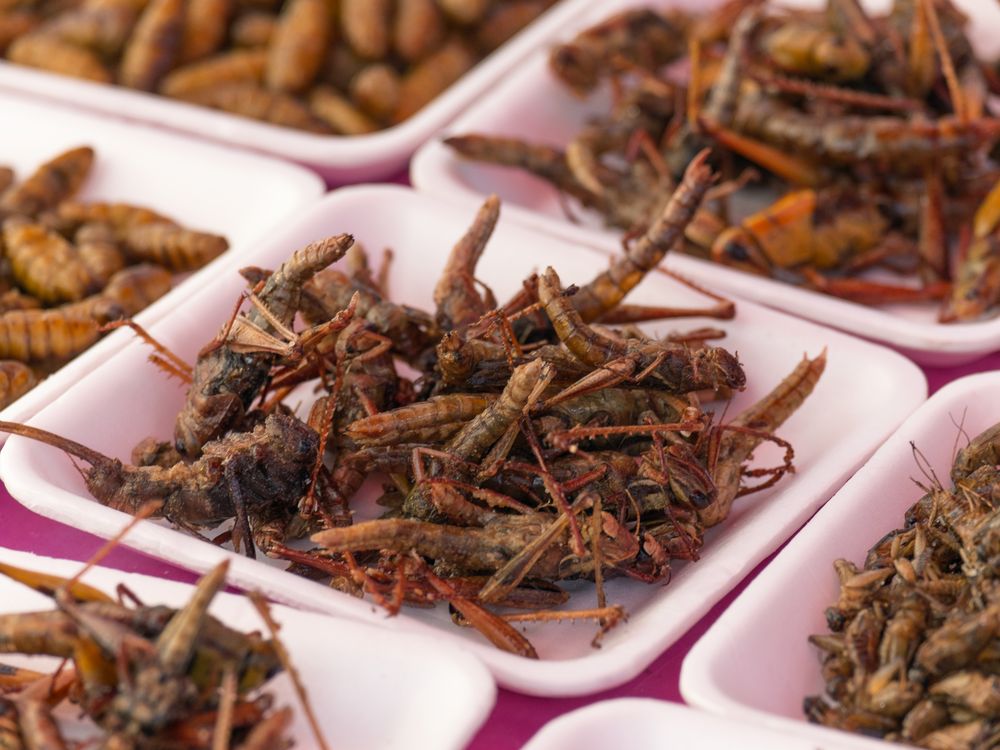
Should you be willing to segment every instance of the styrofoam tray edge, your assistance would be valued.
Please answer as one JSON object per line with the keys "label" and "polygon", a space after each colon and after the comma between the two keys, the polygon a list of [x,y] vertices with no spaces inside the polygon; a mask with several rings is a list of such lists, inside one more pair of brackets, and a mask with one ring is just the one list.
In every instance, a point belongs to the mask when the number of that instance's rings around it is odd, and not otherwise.
{"label": "styrofoam tray edge", "polygon": [[[895,453],[909,443],[914,435],[923,433],[934,425],[940,426],[954,404],[965,403],[986,385],[993,391],[1000,391],[997,372],[988,372],[963,377],[944,386],[899,425],[872,456],[838,492],[786,546],[764,571],[750,584],[691,649],[683,661],[680,678],[680,689],[685,702],[711,713],[732,717],[813,738],[816,742],[866,750],[886,747],[886,743],[807,722],[804,718],[800,721],[749,706],[730,696],[711,676],[715,668],[716,654],[753,611],[758,591],[766,591],[772,580],[779,581],[795,575],[799,550],[810,550],[818,539],[825,536],[824,524],[856,510],[853,498],[863,493],[870,477],[879,477],[894,461]],[[871,543],[877,540],[877,531],[871,534]]]}

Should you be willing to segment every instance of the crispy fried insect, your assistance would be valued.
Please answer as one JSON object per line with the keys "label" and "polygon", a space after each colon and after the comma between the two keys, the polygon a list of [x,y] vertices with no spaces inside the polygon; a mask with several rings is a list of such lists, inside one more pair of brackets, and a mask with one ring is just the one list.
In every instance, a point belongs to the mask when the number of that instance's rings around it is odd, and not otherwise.
{"label": "crispy fried insect", "polygon": [[453,22],[463,25],[471,25],[480,21],[491,7],[493,0],[436,0],[438,5]]}
{"label": "crispy fried insect", "polygon": [[259,48],[268,46],[273,35],[277,22],[277,18],[269,13],[250,11],[242,14],[235,19],[230,27],[230,37],[234,46],[242,48]]}
{"label": "crispy fried insect", "polygon": [[360,110],[347,98],[343,96],[330,86],[321,85],[313,88],[309,96],[308,103],[312,112],[323,121],[336,133],[347,135],[357,135],[373,132],[378,129],[377,123]]}
{"label": "crispy fried insect", "polygon": [[330,128],[326,123],[315,116],[304,106],[290,96],[252,84],[225,84],[190,92],[180,97],[184,100],[276,125],[295,128],[314,133],[330,133]]}
{"label": "crispy fried insect", "polygon": [[172,283],[172,273],[160,266],[149,264],[139,264],[121,270],[114,274],[100,294],[117,305],[125,316],[133,316],[170,291]]}
{"label": "crispy fried insect", "polygon": [[503,3],[494,5],[476,31],[474,39],[477,49],[483,54],[487,54],[498,48],[544,12],[552,4],[544,0],[510,0]]}
{"label": "crispy fried insect", "polygon": [[264,422],[248,433],[232,432],[225,437],[204,445],[204,457],[189,464],[181,463],[167,469],[156,466],[136,467],[122,463],[75,442],[29,426],[0,421],[0,429],[53,445],[90,464],[90,469],[84,472],[88,489],[103,505],[132,514],[152,498],[161,499],[163,504],[157,514],[189,526],[213,526],[242,514],[249,518],[273,503],[292,507],[305,491],[316,453],[319,436],[304,423],[279,411],[269,415]]}
{"label": "crispy fried insect", "polygon": [[107,224],[95,222],[82,225],[75,233],[74,240],[80,260],[90,276],[94,285],[103,288],[112,276],[125,266],[125,258],[118,246],[114,230]]}
{"label": "crispy fried insect", "polygon": [[451,437],[498,398],[495,394],[447,394],[385,412],[378,413],[352,422],[346,431],[348,437],[360,445],[373,446],[396,445],[402,443],[425,443],[442,441]]}
{"label": "crispy fried insect", "polygon": [[265,75],[266,85],[272,89],[293,93],[303,92],[314,81],[322,65],[324,53],[329,41],[331,27],[329,6],[325,0],[290,0],[285,5],[268,47],[268,62]]}
{"label": "crispy fried insect", "polygon": [[666,15],[647,8],[624,11],[617,14],[577,35],[572,41],[555,47],[550,54],[550,65],[554,73],[581,96],[592,90],[603,77],[615,71],[615,64],[618,58],[651,71],[681,56],[686,50],[684,30],[687,20],[682,14]]}
{"label": "crispy fried insect", "polygon": [[746,384],[745,374],[735,357],[723,348],[705,347],[693,351],[685,345],[661,342],[614,338],[589,327],[563,293],[559,278],[551,267],[539,279],[538,294],[554,329],[562,342],[581,362],[599,369],[564,393],[575,392],[575,388],[589,388],[598,383],[604,386],[610,386],[635,376],[677,393],[724,387],[742,389]]}
{"label": "crispy fried insect", "polygon": [[707,150],[697,155],[688,166],[681,182],[673,192],[663,210],[639,240],[629,247],[624,256],[614,261],[610,268],[582,287],[571,301],[585,322],[595,321],[618,305],[631,290],[653,269],[658,265],[668,251],[678,246],[684,235],[685,229],[692,220],[716,177],[707,163],[709,154]]}
{"label": "crispy fried insect", "polygon": [[445,30],[443,17],[435,0],[398,0],[393,23],[393,48],[398,56],[407,62],[414,63],[424,58],[439,46],[444,37]]}
{"label": "crispy fried insect", "polygon": [[327,269],[318,273],[303,285],[300,306],[303,317],[314,326],[333,318],[339,311],[346,308],[357,294],[355,314],[363,318],[375,331],[391,340],[395,351],[406,360],[413,361],[432,345],[435,335],[433,318],[424,311],[391,302],[373,289],[332,269]]}
{"label": "crispy fried insect", "polygon": [[716,525],[728,516],[733,501],[741,491],[742,465],[766,436],[774,433],[801,405],[812,392],[826,366],[826,351],[814,359],[804,358],[795,369],[770,392],[753,406],[742,413],[729,425],[725,426],[717,451],[714,478],[718,494],[712,503],[698,511],[699,518],[706,528]]}
{"label": "crispy fried insect", "polygon": [[14,40],[7,49],[7,58],[15,63],[52,72],[101,83],[111,83],[112,73],[93,52],[54,37],[35,33],[29,33]]}
{"label": "crispy fried insect", "polygon": [[493,231],[499,217],[500,201],[496,195],[491,195],[483,204],[470,227],[453,249],[433,293],[434,301],[437,307],[436,318],[439,327],[444,331],[466,326],[478,320],[492,307],[481,296],[476,287],[474,275],[475,268]]}
{"label": "crispy fried insect", "polygon": [[376,60],[385,57],[390,45],[392,3],[388,0],[340,0],[340,25],[344,38],[356,54],[362,58]]}
{"label": "crispy fried insect", "polygon": [[41,310],[37,309],[7,311],[0,316],[0,358],[12,358],[27,362],[34,362],[55,359],[65,359],[80,353],[96,341],[99,335],[98,324],[92,317],[66,313],[59,308]]}
{"label": "crispy fried insect", "polygon": [[14,360],[0,360],[0,408],[5,408],[33,388],[37,380],[32,370],[22,362]]}
{"label": "crispy fried insect", "polygon": [[118,74],[119,80],[123,85],[147,91],[154,91],[162,78],[175,64],[179,52],[184,26],[185,0],[152,0],[143,12],[124,50]]}
{"label": "crispy fried insect", "polygon": [[134,3],[118,0],[90,0],[79,7],[59,15],[47,21],[40,29],[40,33],[54,37],[64,42],[88,49],[104,59],[112,59],[119,55],[134,27],[139,15],[140,10]]}
{"label": "crispy fried insect", "polygon": [[249,49],[226,52],[176,68],[165,76],[160,86],[160,90],[163,94],[174,97],[182,97],[191,92],[223,85],[241,83],[262,84],[268,57],[267,51],[262,49]]}
{"label": "crispy fried insect", "polygon": [[30,216],[55,207],[76,193],[89,173],[93,163],[94,151],[89,147],[79,147],[65,152],[38,167],[35,172],[21,183],[6,190],[0,198],[0,210],[10,213],[17,213]]}
{"label": "crispy fried insect", "polygon": [[827,26],[807,21],[789,20],[765,36],[760,44],[775,64],[787,72],[836,81],[856,80],[863,77],[869,68],[871,58],[859,40],[850,35],[838,35]]}
{"label": "crispy fried insect", "polygon": [[475,64],[476,58],[461,39],[453,37],[432,54],[410,69],[401,81],[398,104],[391,121],[398,123],[413,115],[457,80]]}
{"label": "crispy fried insect", "polygon": [[0,295],[0,312],[6,312],[10,310],[15,310],[36,309],[41,307],[41,302],[36,298],[30,295],[24,293],[17,289],[11,289]]}
{"label": "crispy fried insect", "polygon": [[31,12],[16,11],[0,12],[0,54],[4,53],[10,43],[16,39],[30,32],[39,22],[38,16]]}
{"label": "crispy fried insect", "polygon": [[3,223],[3,239],[13,276],[24,289],[45,303],[71,302],[82,299],[92,284],[91,277],[75,248],[58,234],[21,217],[11,217]]}
{"label": "crispy fried insect", "polygon": [[377,63],[366,66],[355,75],[351,82],[349,91],[351,98],[361,110],[377,120],[385,120],[392,116],[399,103],[401,80],[393,67],[387,64]]}
{"label": "crispy fried insect", "polygon": [[827,695],[807,697],[805,707],[811,720],[853,731],[877,729],[879,736],[900,737],[921,747],[987,747],[996,743],[986,722],[1000,714],[1000,689],[995,676],[995,641],[1000,628],[1000,606],[996,573],[998,503],[990,493],[1000,477],[996,465],[998,425],[994,425],[969,442],[952,463],[950,488],[930,472],[924,472],[932,481],[926,492],[906,513],[903,527],[890,531],[869,550],[863,571],[844,560],[835,563],[841,587],[838,603],[826,611],[829,628],[843,632],[841,653],[847,660],[827,670],[827,665],[839,658],[835,648],[823,656]]}
{"label": "crispy fried insect", "polygon": [[98,222],[107,224],[114,228],[117,233],[121,233],[130,228],[150,223],[173,223],[171,219],[148,208],[122,203],[107,203],[101,202],[81,203],[65,200],[58,204],[58,218],[72,226],[90,222]]}
{"label": "crispy fried insect", "polygon": [[216,52],[224,45],[229,19],[232,12],[232,0],[188,0],[185,11],[179,51],[177,55],[177,62],[183,64],[204,58]]}
{"label": "crispy fried insect", "polygon": [[170,223],[148,223],[127,229],[122,236],[123,248],[126,254],[134,261],[155,263],[175,272],[183,272],[200,268],[228,249],[228,242],[224,237],[203,232],[185,229]]}
{"label": "crispy fried insect", "polygon": [[[238,424],[266,378],[276,356],[272,353],[259,351],[254,353],[236,351],[225,339],[199,355],[185,404],[176,420],[174,433],[177,450],[191,458],[198,457],[205,442],[223,433],[233,424]],[[261,306],[269,312],[267,318],[257,309],[251,310],[246,316],[249,323],[266,331],[275,323],[287,329],[291,325],[298,308],[302,287],[313,275],[341,257],[353,243],[351,235],[338,235],[302,248],[270,276],[257,296]]]}

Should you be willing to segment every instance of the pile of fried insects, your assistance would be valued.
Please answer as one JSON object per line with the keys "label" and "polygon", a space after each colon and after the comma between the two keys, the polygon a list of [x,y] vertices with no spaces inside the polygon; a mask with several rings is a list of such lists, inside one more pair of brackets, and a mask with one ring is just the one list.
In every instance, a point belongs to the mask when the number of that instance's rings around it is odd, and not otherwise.
{"label": "pile of fried insects", "polygon": [[[716,262],[865,304],[935,302],[942,322],[966,321],[997,313],[1000,300],[1000,170],[996,156],[1000,121],[991,114],[988,94],[1000,93],[1000,78],[992,66],[977,58],[966,34],[967,18],[948,0],[895,0],[886,16],[868,15],[857,0],[830,0],[819,10],[788,9],[756,0],[731,0],[709,13],[634,8],[616,14],[551,50],[550,67],[556,79],[580,96],[594,95],[593,116],[563,148],[503,136],[503,125],[491,134],[459,134],[444,141],[465,158],[527,170],[613,225],[636,235],[654,219],[693,154],[709,145],[719,154],[727,185],[714,205],[698,213],[679,249]],[[600,103],[610,89],[610,111]]]}
{"label": "pile of fried insects", "polygon": [[[454,247],[434,290],[434,313],[393,303],[361,254],[350,254],[347,272],[326,268],[351,248],[351,236],[339,235],[301,248],[276,271],[247,268],[249,304],[202,350],[193,369],[163,349],[154,356],[190,386],[170,442],[149,438],[135,448],[131,466],[36,428],[0,422],[0,429],[50,443],[87,462],[86,485],[98,501],[129,513],[150,497],[164,500],[161,515],[185,530],[209,529],[230,519],[233,548],[290,560],[295,570],[330,576],[335,587],[372,597],[395,613],[403,602],[426,606],[441,599],[500,648],[531,657],[536,651],[509,619],[596,619],[606,628],[622,619],[622,609],[605,602],[603,579],[622,575],[649,582],[668,580],[673,560],[697,560],[707,529],[725,520],[736,497],[751,490],[743,480],[748,474],[769,487],[791,468],[792,447],[773,433],[810,394],[825,366],[825,356],[804,360],[762,400],[723,425],[702,408],[703,399],[726,402],[747,380],[737,356],[708,342],[724,334],[713,328],[651,340],[631,323],[686,312],[620,303],[677,242],[715,178],[701,153],[647,233],[587,284],[566,288],[552,267],[528,277],[515,297],[501,305],[475,281],[475,268],[498,219],[499,202],[491,197]],[[351,501],[372,471],[387,476],[383,518],[353,523]],[[570,598],[558,581],[587,578],[596,582],[596,610],[552,611]],[[318,378],[322,392],[304,422],[281,403],[293,387]],[[742,466],[765,439],[786,451],[781,467],[748,470]],[[719,300],[686,314],[732,318],[733,304]],[[289,541],[310,535],[318,549],[293,549]],[[419,372],[415,381],[399,375],[400,363]],[[297,312],[310,327],[292,331]],[[523,615],[497,614],[512,609],[537,610]]]}
{"label": "pile of fried insects", "polygon": [[477,63],[544,12],[555,0],[5,0],[0,6],[0,51],[10,62],[95,82],[116,84],[311,133],[364,134],[402,122],[434,99]]}
{"label": "pile of fried insects", "polygon": [[43,164],[22,181],[16,183],[12,169],[0,167],[0,253],[0,409],[30,390],[39,380],[97,341],[104,326],[123,318],[129,318],[169,291],[175,274],[194,271],[229,248],[224,237],[185,228],[172,219],[147,208],[120,203],[80,202],[73,199],[91,171],[95,156],[92,148],[81,146],[65,152]]}
{"label": "pile of fried insects", "polygon": [[1000,507],[995,489],[1000,473],[1000,424],[985,430],[956,455],[951,472],[951,488],[945,488],[931,471],[926,493],[905,514],[905,526],[889,532],[869,550],[862,570],[844,559],[834,563],[841,587],[839,600],[825,612],[831,633],[812,636],[809,641],[820,649],[826,693],[806,698],[803,706],[810,720],[830,726],[929,748],[983,750],[1000,746],[1000,640],[1000,583],[997,564],[1000,553]]}
{"label": "pile of fried insects", "polygon": [[[63,660],[52,674],[0,662],[0,746],[14,750],[35,748],[54,750],[100,746],[109,750],[158,750],[185,749],[285,750],[293,745],[287,731],[293,715],[290,707],[273,708],[274,696],[263,690],[270,679],[285,669],[306,696],[276,634],[277,627],[263,598],[254,599],[264,621],[272,629],[274,639],[230,628],[208,613],[208,608],[226,580],[228,565],[225,561],[200,579],[182,608],[144,604],[135,592],[119,585],[117,598],[78,580],[88,566],[70,580],[1,563],[1,573],[53,599],[54,609],[0,615],[0,652],[30,657],[48,656]],[[65,703],[72,703],[81,716],[65,723],[56,711]],[[327,747],[308,704],[304,702],[319,748]]]}

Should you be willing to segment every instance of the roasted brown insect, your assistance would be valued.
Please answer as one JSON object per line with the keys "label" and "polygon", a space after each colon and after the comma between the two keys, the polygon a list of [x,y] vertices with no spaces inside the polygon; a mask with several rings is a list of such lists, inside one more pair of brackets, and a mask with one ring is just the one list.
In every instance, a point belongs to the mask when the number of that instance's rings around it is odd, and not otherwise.
{"label": "roasted brown insect", "polygon": [[284,747],[280,730],[288,724],[288,709],[271,713],[272,697],[260,689],[283,668],[278,642],[230,628],[207,613],[208,607],[225,582],[228,566],[225,562],[200,579],[190,599],[180,610],[164,606],[125,606],[99,590],[68,580],[3,564],[3,573],[53,598],[56,609],[7,615],[0,622],[0,652],[53,656],[72,661],[73,667],[50,674],[20,675],[17,690],[0,699],[0,745],[11,748],[75,748],[63,738],[51,709],[71,694],[80,712],[104,733],[104,747],[212,747],[214,733],[223,732],[236,743],[249,743],[262,732],[273,740],[262,747]]}
{"label": "roasted brown insect", "polygon": [[58,234],[20,217],[12,217],[3,223],[3,238],[7,256],[10,262],[12,275],[23,288],[44,303],[72,302],[81,299],[86,293],[91,284],[91,276],[75,248]]}
{"label": "roasted brown insect", "polygon": [[974,438],[956,457],[951,474],[952,486],[947,488],[936,482],[906,513],[906,526],[891,532],[870,549],[862,571],[844,560],[836,563],[842,589],[838,602],[827,610],[827,621],[834,634],[813,636],[810,640],[820,648],[827,695],[806,697],[803,707],[810,720],[850,731],[859,731],[924,747],[988,747],[996,744],[994,721],[997,710],[996,666],[991,647],[1000,626],[1000,606],[994,561],[997,550],[997,505],[990,490],[997,484],[997,426]]}
{"label": "roasted brown insect", "polygon": [[[175,426],[175,439],[178,450],[192,459],[198,456],[205,442],[223,434],[230,426],[238,424],[264,382],[276,358],[272,352],[244,352],[227,335],[229,330],[224,330],[220,341],[201,353],[195,368],[185,406],[178,416]],[[270,277],[257,295],[261,308],[252,310],[246,317],[248,324],[266,331],[280,332],[275,327],[289,329],[299,305],[303,286],[313,275],[341,257],[353,243],[353,237],[344,234],[311,244],[300,250]]]}
{"label": "roasted brown insect", "polygon": [[[510,652],[534,657],[532,644],[493,607],[529,609],[531,619],[590,618],[608,628],[623,617],[623,609],[605,601],[604,579],[615,576],[663,582],[678,562],[696,560],[706,540],[705,530],[724,521],[737,497],[750,491],[747,473],[770,485],[791,468],[792,449],[773,433],[811,393],[823,369],[825,356],[805,360],[763,400],[726,424],[701,407],[702,400],[726,400],[747,381],[737,357],[712,341],[722,333],[707,330],[653,340],[633,326],[612,330],[597,321],[620,312],[623,320],[641,317],[637,309],[618,310],[622,301],[682,238],[716,177],[700,156],[646,232],[610,268],[575,291],[565,290],[553,268],[529,277],[512,299],[502,305],[472,279],[498,218],[499,202],[488,199],[452,250],[433,292],[434,313],[388,302],[385,277],[356,252],[338,268],[326,267],[346,255],[354,238],[342,234],[300,249],[277,270],[243,269],[248,310],[237,308],[216,339],[203,348],[193,371],[160,347],[155,356],[190,387],[174,426],[173,444],[148,438],[133,449],[134,465],[126,465],[54,435],[15,425],[0,426],[59,447],[86,463],[86,485],[100,502],[131,513],[149,496],[165,501],[161,514],[180,528],[193,530],[227,523],[220,540],[296,564],[353,593],[366,593],[393,612],[405,601],[427,606],[444,599],[487,639]],[[352,500],[368,475],[383,473],[385,517],[354,524]],[[565,614],[548,611],[568,597],[559,584],[579,578],[596,582],[598,608]],[[749,472],[743,466],[763,439],[787,449],[780,467]],[[311,381],[318,396],[304,424],[283,403],[292,388]],[[308,536],[323,547],[309,550],[290,543]],[[664,307],[642,310],[645,316],[676,313]],[[417,373],[411,382],[397,359]],[[300,312],[307,329],[292,327]]]}
{"label": "roasted brown insect", "polygon": [[233,3],[229,0],[189,0],[185,9],[183,29],[177,59],[178,63],[186,63],[204,58],[220,49],[224,44]]}
{"label": "roasted brown insect", "polygon": [[154,91],[163,77],[175,63],[179,52],[183,32],[185,4],[182,0],[151,0],[141,16],[124,50],[119,71],[119,79],[123,85],[147,91]]}
{"label": "roasted brown insect", "polygon": [[15,63],[56,73],[102,83],[111,83],[113,74],[94,53],[56,38],[37,34],[29,33],[19,37],[10,44],[6,52],[7,58]]}
{"label": "roasted brown insect", "polygon": [[[527,170],[633,237],[642,233],[659,212],[682,171],[700,149],[710,145],[729,174],[688,229],[684,249],[696,255],[864,304],[917,303],[947,299],[940,320],[950,322],[996,314],[995,220],[990,230],[976,229],[968,254],[964,240],[977,204],[985,198],[998,173],[995,145],[1000,137],[1000,123],[984,99],[983,68],[966,36],[967,20],[948,3],[899,2],[885,16],[870,15],[852,0],[829,0],[822,11],[787,10],[768,3],[729,3],[710,13],[690,14],[638,9],[618,13],[551,50],[551,72],[577,94],[585,95],[610,78],[610,110],[590,119],[563,147],[531,143],[499,133],[451,135],[444,142],[466,158]],[[748,162],[766,171],[751,189],[737,169]],[[762,194],[772,207],[749,215],[731,215],[733,206],[760,205]],[[676,62],[683,62],[691,73],[683,80]]]}
{"label": "roasted brown insect", "polygon": [[93,164],[94,152],[90,147],[80,147],[66,152],[43,164],[30,176],[21,183],[7,189],[0,198],[0,209],[9,213],[16,213],[29,216],[54,208],[63,201],[73,196],[84,182]]}
{"label": "roasted brown insect", "polygon": [[286,4],[269,43],[265,81],[268,87],[276,90],[298,93],[308,88],[319,71],[329,36],[328,4],[323,0],[294,0]]}
{"label": "roasted brown insect", "polygon": [[243,83],[262,84],[268,57],[267,51],[262,49],[248,49],[224,53],[179,67],[164,77],[160,87],[161,92],[169,96],[182,98],[188,93],[227,84]]}

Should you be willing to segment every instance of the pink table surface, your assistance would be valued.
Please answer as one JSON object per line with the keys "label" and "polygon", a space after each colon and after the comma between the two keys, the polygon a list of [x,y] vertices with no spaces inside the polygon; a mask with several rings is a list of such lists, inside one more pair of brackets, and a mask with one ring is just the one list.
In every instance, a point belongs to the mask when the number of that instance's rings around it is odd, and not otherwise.
{"label": "pink table surface", "polygon": [[[497,703],[487,721],[469,745],[467,750],[507,750],[520,747],[544,724],[555,717],[593,702],[617,697],[645,697],[680,702],[679,677],[682,660],[689,649],[765,564],[766,560],[728,596],[718,604],[678,642],[664,653],[636,678],[618,688],[589,696],[569,699],[546,699],[520,695],[504,690],[499,691]],[[4,489],[0,489],[0,546],[50,556],[84,560],[102,544],[96,537],[46,519],[23,508]],[[117,548],[103,564],[122,570],[190,582],[196,578],[192,574],[171,565],[123,548]],[[931,394],[945,384],[961,376],[1000,368],[1000,352],[965,366],[950,368],[925,368]],[[447,720],[448,706],[441,706],[441,720]]]}

